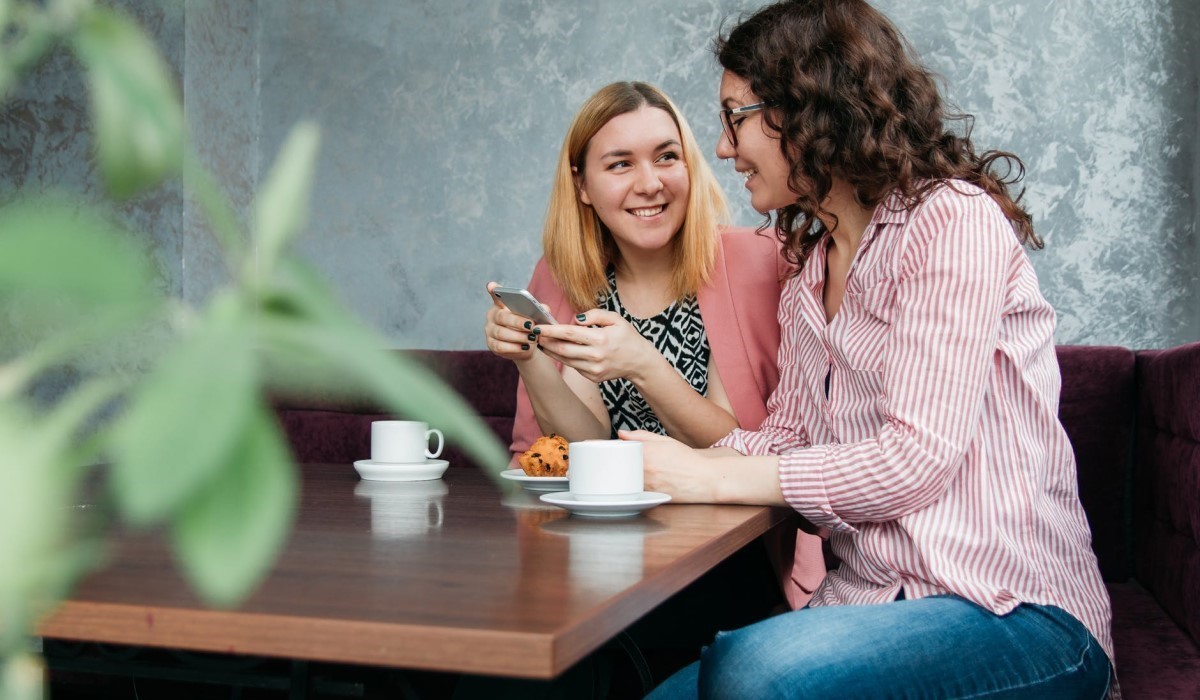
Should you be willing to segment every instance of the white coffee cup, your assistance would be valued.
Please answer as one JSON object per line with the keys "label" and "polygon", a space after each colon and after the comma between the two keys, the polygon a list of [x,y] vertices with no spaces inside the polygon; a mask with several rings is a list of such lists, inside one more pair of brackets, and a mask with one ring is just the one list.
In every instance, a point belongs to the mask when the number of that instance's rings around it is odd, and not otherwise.
{"label": "white coffee cup", "polygon": [[[417,421],[396,421],[374,421],[371,425],[371,460],[377,462],[405,464],[424,463],[427,458],[435,458],[441,454],[444,444],[444,438],[441,430],[429,428],[428,423]],[[430,434],[437,435],[437,448],[432,451],[428,449]]]}
{"label": "white coffee cup", "polygon": [[569,444],[569,460],[568,479],[569,491],[573,497],[581,501],[623,501],[639,496],[644,490],[643,471],[643,451],[641,442],[617,440],[586,440]]}

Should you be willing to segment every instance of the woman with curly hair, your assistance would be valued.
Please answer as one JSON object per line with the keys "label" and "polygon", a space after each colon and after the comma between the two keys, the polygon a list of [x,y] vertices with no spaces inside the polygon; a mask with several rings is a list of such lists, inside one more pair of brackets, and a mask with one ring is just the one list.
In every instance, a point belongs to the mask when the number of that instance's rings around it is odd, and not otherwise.
{"label": "woman with curly hair", "polygon": [[827,533],[839,561],[804,608],[717,636],[698,661],[667,680],[651,697],[783,698],[788,697],[1099,697],[1120,695],[1112,671],[1111,612],[1078,496],[1074,454],[1057,416],[1060,380],[1053,339],[1055,312],[1042,295],[1023,245],[1042,246],[1011,188],[1024,172],[1020,160],[1008,153],[975,153],[968,118],[947,114],[934,80],[890,21],[862,0],[791,0],[764,7],[717,41],[723,131],[716,152],[744,175],[754,209],[775,216],[775,230],[799,271],[787,282],[780,301],[780,381],[768,404],[769,416],[757,430],[734,429],[711,450],[695,450],[668,438],[635,431],[621,436],[645,442],[647,488],[671,494],[675,501],[787,505]]}

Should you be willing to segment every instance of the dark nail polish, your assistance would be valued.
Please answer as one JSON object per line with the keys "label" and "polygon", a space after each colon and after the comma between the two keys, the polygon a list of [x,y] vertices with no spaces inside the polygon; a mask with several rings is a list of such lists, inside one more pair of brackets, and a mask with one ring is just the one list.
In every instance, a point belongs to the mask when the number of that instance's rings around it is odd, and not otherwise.
{"label": "dark nail polish", "polygon": [[533,334],[529,334],[528,336],[528,340],[532,341],[536,341],[537,339],[537,335]]}
{"label": "dark nail polish", "polygon": [[581,322],[586,320],[586,314],[578,314],[576,317],[577,320]]}
{"label": "dark nail polish", "polygon": [[536,335],[540,335],[541,331],[540,327],[533,329],[533,333]]}
{"label": "dark nail polish", "polygon": [[527,320],[524,324],[524,328],[528,330],[532,327],[532,322]]}
{"label": "dark nail polish", "polygon": [[521,349],[525,351],[529,350],[530,346],[527,344],[522,344],[521,347]]}

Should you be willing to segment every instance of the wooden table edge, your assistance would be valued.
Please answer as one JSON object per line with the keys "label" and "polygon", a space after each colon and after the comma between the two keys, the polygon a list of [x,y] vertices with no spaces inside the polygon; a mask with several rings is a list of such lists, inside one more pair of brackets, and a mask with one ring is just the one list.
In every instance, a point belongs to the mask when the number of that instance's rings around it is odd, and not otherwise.
{"label": "wooden table edge", "polygon": [[[552,658],[554,634],[436,627],[438,644],[414,643],[430,630],[427,626],[354,620],[315,619],[234,611],[200,610],[75,601],[67,601],[37,626],[37,634],[48,638],[304,660],[308,661],[550,679],[555,673],[552,665],[538,661]],[[338,645],[318,644],[309,640],[334,637],[340,640]],[[493,650],[481,655],[480,649]]]}
{"label": "wooden table edge", "polygon": [[[552,679],[640,619],[636,597],[646,595],[644,588],[639,592],[628,591],[612,598],[596,620],[542,633],[437,627],[361,620],[318,619],[231,610],[193,609],[68,600],[39,622],[35,633],[47,638],[303,660],[310,661],[540,679]],[[721,538],[720,546],[696,551],[671,570],[648,579],[646,584],[664,600],[677,593],[727,557],[788,519],[787,510],[763,507]],[[414,639],[428,638],[432,631],[437,643],[414,644]],[[338,645],[314,643],[310,640],[339,639]]]}

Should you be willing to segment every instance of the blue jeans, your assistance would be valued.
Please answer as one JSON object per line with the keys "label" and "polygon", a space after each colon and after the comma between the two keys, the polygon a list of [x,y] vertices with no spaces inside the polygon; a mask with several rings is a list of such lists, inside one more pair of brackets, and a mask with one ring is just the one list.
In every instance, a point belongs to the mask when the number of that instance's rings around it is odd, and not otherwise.
{"label": "blue jeans", "polygon": [[1003,617],[956,596],[936,596],[876,605],[814,607],[789,612],[735,631],[719,633],[697,662],[671,676],[647,696],[653,700],[684,698],[756,699],[783,698],[1103,698],[1109,685],[1110,662],[1099,644],[1079,621],[1058,607],[1023,604]]}

